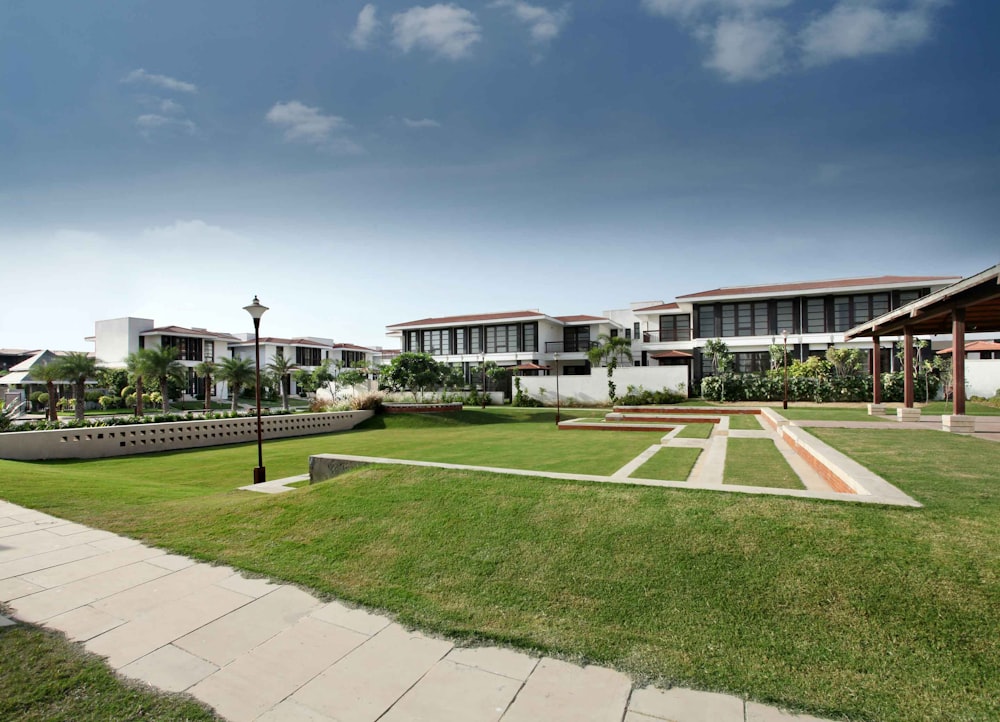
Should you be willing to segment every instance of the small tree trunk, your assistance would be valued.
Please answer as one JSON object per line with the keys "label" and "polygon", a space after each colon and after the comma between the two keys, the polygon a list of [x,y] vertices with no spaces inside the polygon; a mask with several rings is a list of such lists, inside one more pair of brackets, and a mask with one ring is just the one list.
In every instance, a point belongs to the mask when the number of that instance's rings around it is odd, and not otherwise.
{"label": "small tree trunk", "polygon": [[160,379],[161,408],[164,415],[169,414],[168,382],[166,376]]}
{"label": "small tree trunk", "polygon": [[144,392],[143,376],[137,376],[136,381],[136,416],[140,417],[144,416],[143,396]]}
{"label": "small tree trunk", "polygon": [[212,407],[211,405],[212,393],[211,394],[212,385],[211,383],[212,379],[210,375],[205,375],[205,387],[204,391],[205,397],[205,408],[204,406],[206,412],[210,411]]}
{"label": "small tree trunk", "polygon": [[75,419],[79,421],[83,420],[85,416],[85,410],[84,406],[85,402],[85,382],[81,380],[75,384],[75,410]]}
{"label": "small tree trunk", "polygon": [[287,412],[289,410],[288,399],[289,392],[288,385],[290,380],[287,376],[279,379],[279,383],[282,397],[282,404],[283,410]]}
{"label": "small tree trunk", "polygon": [[47,417],[49,421],[58,421],[58,414],[56,406],[56,389],[54,381],[48,381],[47,384],[48,397],[49,395],[47,410]]}
{"label": "small tree trunk", "polygon": [[240,386],[234,386],[231,390],[232,399],[231,404],[231,411],[236,413]]}

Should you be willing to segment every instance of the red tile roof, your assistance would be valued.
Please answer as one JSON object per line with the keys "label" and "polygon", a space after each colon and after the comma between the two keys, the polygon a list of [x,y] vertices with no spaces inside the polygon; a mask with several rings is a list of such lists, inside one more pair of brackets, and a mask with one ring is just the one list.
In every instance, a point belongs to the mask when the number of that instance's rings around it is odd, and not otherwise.
{"label": "red tile roof", "polygon": [[693,354],[686,352],[674,350],[669,350],[649,355],[649,357],[655,359],[680,358],[693,358]]}
{"label": "red tile roof", "polygon": [[[289,339],[274,337],[261,337],[260,342],[265,344],[286,345],[303,345],[323,347],[329,347],[330,345],[308,339],[298,338]],[[253,345],[254,341],[250,339],[234,345],[242,346]]]}
{"label": "red tile roof", "polygon": [[563,323],[597,322],[606,322],[610,320],[606,318],[587,315],[572,315],[568,316],[563,316],[553,317],[557,320]]}
{"label": "red tile roof", "polygon": [[665,303],[634,310],[636,313],[640,313],[650,311],[658,311],[675,310],[679,309],[679,305],[676,303]]}
{"label": "red tile roof", "polygon": [[961,280],[961,276],[880,276],[871,277],[825,280],[753,286],[731,287],[724,287],[712,290],[678,296],[678,300],[683,300],[723,296],[764,295],[776,293],[852,287],[929,283],[940,284],[952,283]]}
{"label": "red tile roof", "polygon": [[[989,341],[976,341],[966,343],[965,348],[965,352],[1000,351],[1000,343]],[[939,355],[950,355],[953,351],[953,347],[949,347],[935,352]]]}
{"label": "red tile roof", "polygon": [[368,347],[364,347],[348,343],[334,343],[333,346],[334,349],[344,349],[360,351],[364,351],[371,352],[376,350]]}
{"label": "red tile roof", "polygon": [[430,318],[396,324],[388,326],[389,329],[419,326],[432,326],[462,323],[472,323],[480,321],[485,321],[532,317],[542,318],[546,315],[533,310],[471,315]]}

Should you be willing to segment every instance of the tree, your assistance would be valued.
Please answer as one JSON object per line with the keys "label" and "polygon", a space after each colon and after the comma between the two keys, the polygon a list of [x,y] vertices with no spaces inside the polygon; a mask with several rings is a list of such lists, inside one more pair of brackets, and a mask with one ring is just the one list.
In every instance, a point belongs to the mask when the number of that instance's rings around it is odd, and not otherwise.
{"label": "tree", "polygon": [[865,354],[861,349],[841,348],[829,347],[826,352],[826,360],[830,363],[833,368],[835,375],[839,377],[853,377],[861,374],[865,363]]}
{"label": "tree", "polygon": [[337,377],[337,381],[341,384],[351,386],[356,393],[356,387],[360,384],[367,382],[369,373],[366,366],[362,367],[358,366],[341,370]]}
{"label": "tree", "polygon": [[383,367],[381,375],[382,383],[387,387],[395,391],[408,390],[412,391],[416,403],[418,390],[421,395],[428,388],[433,388],[440,385],[442,375],[440,365],[430,354],[406,352],[396,356],[388,366]]}
{"label": "tree", "polygon": [[171,379],[180,384],[184,384],[186,380],[186,367],[177,360],[178,351],[175,347],[167,347],[146,349],[146,355],[145,359],[147,374],[158,381],[161,397],[161,407],[164,414],[169,413],[169,401],[170,397],[168,386]]}
{"label": "tree", "polygon": [[74,390],[74,405],[75,419],[81,422],[84,418],[85,406],[85,387],[87,380],[95,377],[98,369],[98,363],[95,358],[83,352],[71,352],[56,361],[63,379],[72,382]]}
{"label": "tree", "polygon": [[725,342],[720,339],[709,339],[703,348],[703,353],[711,358],[714,374],[727,373],[732,369],[733,360],[733,356]]}
{"label": "tree", "polygon": [[123,368],[99,368],[97,372],[96,378],[98,385],[107,391],[109,395],[119,397],[121,396],[121,392],[129,383],[129,378],[127,369]]}
{"label": "tree", "polygon": [[144,414],[143,402],[144,390],[144,379],[151,375],[148,359],[148,351],[145,349],[141,349],[128,355],[126,359],[126,369],[129,375],[135,381],[136,395],[136,400],[135,415],[141,418]]}
{"label": "tree", "polygon": [[613,374],[622,359],[626,357],[632,361],[631,340],[620,336],[611,336],[603,333],[598,336],[598,346],[591,348],[587,353],[588,358],[592,364],[596,366],[605,363],[607,369],[609,400],[613,405],[616,399],[616,387],[613,380]]}
{"label": "tree", "polygon": [[250,359],[242,358],[223,358],[217,369],[217,377],[228,384],[232,401],[231,411],[237,411],[238,398],[243,388],[255,384],[256,378],[256,370],[254,364]]}
{"label": "tree", "polygon": [[320,388],[327,387],[331,395],[331,399],[335,401],[336,395],[336,384],[337,374],[332,371],[331,367],[336,368],[339,374],[340,365],[339,361],[335,363],[332,359],[325,359],[321,365],[312,371],[312,377],[314,388],[317,392]]}
{"label": "tree", "polygon": [[282,408],[287,412],[289,408],[288,399],[290,379],[290,375],[297,367],[291,360],[283,355],[274,358],[266,367],[276,378],[278,387],[282,402]]}
{"label": "tree", "polygon": [[195,372],[204,379],[205,411],[210,411],[212,407],[211,404],[213,386],[212,379],[216,369],[216,364],[212,361],[205,360],[198,364],[195,368]]}
{"label": "tree", "polygon": [[58,358],[45,364],[41,364],[33,367],[30,372],[32,377],[40,381],[45,382],[47,391],[48,399],[46,418],[50,421],[58,421],[58,414],[56,408],[56,396],[55,381],[64,379],[63,372],[58,362]]}

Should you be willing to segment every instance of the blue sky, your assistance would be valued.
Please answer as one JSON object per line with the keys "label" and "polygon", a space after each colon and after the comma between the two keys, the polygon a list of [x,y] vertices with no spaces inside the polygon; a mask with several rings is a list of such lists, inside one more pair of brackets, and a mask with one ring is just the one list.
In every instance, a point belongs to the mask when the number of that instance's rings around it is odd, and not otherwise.
{"label": "blue sky", "polygon": [[270,308],[261,330],[268,335],[318,335],[361,344],[383,344],[385,325],[428,316],[535,308],[554,315],[590,313],[727,285],[890,274],[972,274],[1000,260],[1000,94],[999,3],[952,0],[593,0],[570,2],[265,2],[8,2],[0,6],[0,228],[8,294],[0,310],[0,347],[84,348],[94,320],[135,314],[165,323],[246,332],[250,319],[241,309],[255,293]]}

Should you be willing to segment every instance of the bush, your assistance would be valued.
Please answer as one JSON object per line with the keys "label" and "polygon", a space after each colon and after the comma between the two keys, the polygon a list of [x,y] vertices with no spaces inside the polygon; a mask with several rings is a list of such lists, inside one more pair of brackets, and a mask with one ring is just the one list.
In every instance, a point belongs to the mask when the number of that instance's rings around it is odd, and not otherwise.
{"label": "bush", "polygon": [[86,402],[94,403],[98,403],[102,395],[101,391],[95,390],[86,390],[85,393],[84,398]]}
{"label": "bush", "polygon": [[383,394],[377,392],[373,392],[358,396],[351,397],[350,406],[352,410],[370,410],[380,414],[383,409]]}
{"label": "bush", "polygon": [[[777,401],[784,398],[784,381],[783,372],[779,370],[765,374],[723,374],[707,377],[702,381],[702,395],[706,400],[734,402],[745,401]],[[816,376],[792,375],[790,371],[788,381],[788,397],[789,401],[834,402],[862,402],[872,399],[872,376]],[[918,380],[921,389],[919,395],[923,393],[923,377]],[[900,390],[900,399],[887,397],[885,401],[902,400]],[[937,387],[932,383],[932,397]],[[899,374],[900,385],[903,377]]]}
{"label": "bush", "polygon": [[134,396],[136,392],[135,386],[128,385],[130,386],[125,386],[122,390],[120,394],[121,398],[125,399],[130,396]]}
{"label": "bush", "polygon": [[120,402],[119,398],[113,396],[103,395],[97,401],[100,406],[103,410],[107,410],[111,408],[116,408]]}
{"label": "bush", "polygon": [[658,391],[645,390],[642,386],[637,387],[629,385],[624,396],[618,399],[618,404],[630,406],[653,405],[668,405],[680,403],[686,399],[686,395],[681,390],[681,385],[676,391],[665,388]]}

